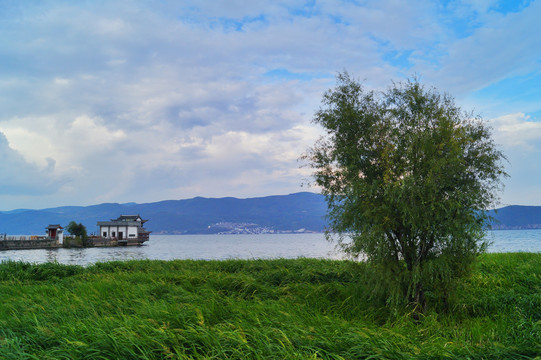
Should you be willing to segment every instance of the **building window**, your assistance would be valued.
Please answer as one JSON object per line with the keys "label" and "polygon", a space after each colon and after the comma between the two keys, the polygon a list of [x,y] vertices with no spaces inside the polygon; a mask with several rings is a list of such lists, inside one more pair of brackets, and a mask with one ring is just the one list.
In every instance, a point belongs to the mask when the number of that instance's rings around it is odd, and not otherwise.
{"label": "building window", "polygon": [[116,237],[114,236],[116,235],[114,231],[112,233],[112,237]]}
{"label": "building window", "polygon": [[103,232],[103,237],[107,237],[107,232]]}

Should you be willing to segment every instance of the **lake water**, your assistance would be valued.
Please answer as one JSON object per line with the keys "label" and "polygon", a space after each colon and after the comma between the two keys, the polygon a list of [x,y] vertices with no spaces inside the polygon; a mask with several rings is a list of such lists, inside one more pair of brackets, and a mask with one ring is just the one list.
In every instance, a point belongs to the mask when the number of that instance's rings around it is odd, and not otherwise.
{"label": "lake water", "polygon": [[[117,260],[148,259],[166,260],[183,259],[219,260],[236,258],[240,259],[275,258],[294,258],[301,257],[342,259],[341,254],[335,250],[334,244],[327,242],[323,234],[266,234],[262,235],[152,235],[150,241],[139,247],[88,248],[82,249],[23,250],[0,251],[0,261],[12,260],[35,263],[54,262],[66,264],[86,265],[98,262]],[[541,252],[541,230],[508,230],[489,232],[488,237],[493,242],[488,252],[515,252],[519,251],[536,252]]]}

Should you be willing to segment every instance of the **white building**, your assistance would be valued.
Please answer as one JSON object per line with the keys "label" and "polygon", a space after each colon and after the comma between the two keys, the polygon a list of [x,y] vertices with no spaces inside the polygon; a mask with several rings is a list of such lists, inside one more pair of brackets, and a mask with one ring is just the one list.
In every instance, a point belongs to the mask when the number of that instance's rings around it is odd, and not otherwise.
{"label": "white building", "polygon": [[144,229],[143,224],[148,220],[144,220],[138,215],[121,215],[119,218],[108,221],[100,221],[96,224],[100,227],[99,233],[102,238],[111,239],[115,239],[119,241],[139,240],[141,243],[148,240],[150,232]]}

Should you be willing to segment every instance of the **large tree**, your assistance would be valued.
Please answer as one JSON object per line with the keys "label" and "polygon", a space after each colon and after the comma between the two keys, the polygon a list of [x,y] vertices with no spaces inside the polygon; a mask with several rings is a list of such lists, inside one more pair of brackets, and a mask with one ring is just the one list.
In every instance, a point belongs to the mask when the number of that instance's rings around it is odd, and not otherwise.
{"label": "large tree", "polygon": [[460,109],[449,95],[424,87],[415,78],[401,83],[395,83],[385,92],[366,91],[360,83],[345,72],[338,75],[336,87],[324,94],[321,107],[312,120],[323,127],[326,133],[305,155],[314,171],[315,183],[321,187],[329,205],[328,217],[329,221],[328,236],[337,239],[345,251],[356,256],[361,256],[377,267],[380,282],[385,285],[390,299],[401,299],[415,305],[418,311],[424,311],[428,295],[445,300],[455,280],[466,273],[475,259],[485,248],[484,231],[487,219],[486,210],[496,204],[505,174],[503,164],[504,157],[492,141],[490,129],[482,119]]}

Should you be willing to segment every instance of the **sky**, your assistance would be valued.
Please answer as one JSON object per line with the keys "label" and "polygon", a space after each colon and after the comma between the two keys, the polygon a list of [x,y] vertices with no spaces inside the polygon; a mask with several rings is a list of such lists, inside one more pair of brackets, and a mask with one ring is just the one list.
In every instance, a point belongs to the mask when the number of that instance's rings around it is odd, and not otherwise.
{"label": "sky", "polygon": [[306,185],[310,172],[298,159],[323,132],[310,121],[320,107],[323,93],[334,86],[337,73],[346,70],[370,89],[383,90],[392,83],[416,75],[422,83],[453,95],[458,105],[483,117],[492,126],[494,139],[507,158],[506,169],[509,174],[499,205],[541,205],[541,1],[453,0],[438,1],[360,0],[299,1],[258,0],[198,1],[122,1],[0,0],[0,211],[23,208],[38,209],[67,205],[89,205],[107,202],[149,202],[196,197],[254,197],[285,194],[301,191],[319,191]]}

